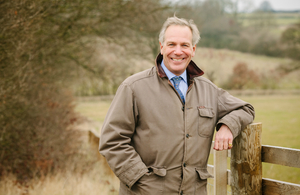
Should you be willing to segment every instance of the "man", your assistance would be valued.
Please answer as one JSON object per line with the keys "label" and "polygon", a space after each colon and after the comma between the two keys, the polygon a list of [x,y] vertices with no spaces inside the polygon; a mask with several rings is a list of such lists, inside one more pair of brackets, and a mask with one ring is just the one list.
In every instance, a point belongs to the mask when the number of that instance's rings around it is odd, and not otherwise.
{"label": "man", "polygon": [[105,156],[111,168],[120,180],[120,189],[119,194],[150,195],[164,195],[193,194],[206,195],[207,178],[212,177],[207,171],[207,163],[215,127],[216,131],[214,150],[225,150],[231,148],[233,139],[254,119],[254,108],[249,104],[230,95],[223,90],[218,88],[208,80],[202,77],[203,73],[191,59],[195,55],[196,45],[200,38],[199,32],[194,22],[172,17],[167,19],[162,28],[159,39],[161,52],[157,57],[155,67],[127,78],[120,86],[113,100],[103,125],[100,140],[100,153]]}

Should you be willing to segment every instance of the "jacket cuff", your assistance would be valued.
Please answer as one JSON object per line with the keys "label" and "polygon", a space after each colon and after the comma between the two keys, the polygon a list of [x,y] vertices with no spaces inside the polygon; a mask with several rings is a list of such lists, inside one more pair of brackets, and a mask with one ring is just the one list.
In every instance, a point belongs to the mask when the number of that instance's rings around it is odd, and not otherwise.
{"label": "jacket cuff", "polygon": [[125,171],[118,176],[119,179],[129,188],[131,188],[144,174],[148,172],[148,168],[146,166],[143,162],[139,162],[135,164],[134,164],[131,166]]}
{"label": "jacket cuff", "polygon": [[241,130],[240,128],[241,128],[239,124],[238,122],[237,124],[237,121],[229,117],[224,117],[217,123],[216,128],[217,126],[217,131],[219,130],[222,125],[223,124],[227,125],[230,130],[231,131],[233,135],[233,139],[238,136]]}

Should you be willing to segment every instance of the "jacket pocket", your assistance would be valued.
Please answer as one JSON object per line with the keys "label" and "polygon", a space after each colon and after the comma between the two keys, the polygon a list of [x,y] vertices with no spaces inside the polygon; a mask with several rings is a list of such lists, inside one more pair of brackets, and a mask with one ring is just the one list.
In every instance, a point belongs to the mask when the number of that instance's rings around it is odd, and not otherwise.
{"label": "jacket pocket", "polygon": [[146,194],[150,194],[163,195],[164,193],[165,181],[165,177],[167,173],[166,169],[165,168],[153,167],[148,167],[149,171],[149,173],[147,173],[143,176],[132,186],[131,191],[129,194],[137,195]]}
{"label": "jacket pocket", "polygon": [[195,186],[194,184],[195,188],[195,193],[193,194],[206,195],[207,193],[207,179],[209,178],[213,178],[213,176],[209,174],[206,168],[202,168],[202,169],[197,168],[195,169],[196,171],[196,175]]}
{"label": "jacket pocket", "polygon": [[213,135],[214,131],[215,124],[214,123],[214,117],[215,115],[212,108],[207,108],[203,106],[201,106],[199,107],[198,108],[199,117],[198,122],[198,132],[199,136],[204,137],[210,137]]}
{"label": "jacket pocket", "polygon": [[166,176],[166,172],[167,173],[165,168],[150,167],[148,167],[149,173],[147,173],[148,175],[155,174],[159,176],[163,176],[162,177]]}
{"label": "jacket pocket", "polygon": [[206,168],[201,169],[197,168],[196,167],[196,171],[200,180],[205,180],[209,178],[213,178],[213,176],[208,172]]}

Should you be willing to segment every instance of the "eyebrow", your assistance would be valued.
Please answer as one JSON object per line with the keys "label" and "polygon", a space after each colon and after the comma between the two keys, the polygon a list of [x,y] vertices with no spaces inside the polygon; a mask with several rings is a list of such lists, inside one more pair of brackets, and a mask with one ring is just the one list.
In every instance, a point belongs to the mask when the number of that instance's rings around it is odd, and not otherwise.
{"label": "eyebrow", "polygon": [[[191,43],[187,42],[184,42],[179,44],[183,45],[191,45]],[[166,42],[166,44],[175,43],[177,42],[174,41],[170,41]]]}

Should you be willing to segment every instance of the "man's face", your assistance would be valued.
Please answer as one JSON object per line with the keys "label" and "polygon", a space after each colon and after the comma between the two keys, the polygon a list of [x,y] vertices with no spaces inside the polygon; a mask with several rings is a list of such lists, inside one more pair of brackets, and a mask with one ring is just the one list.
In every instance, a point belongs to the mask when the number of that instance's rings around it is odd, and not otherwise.
{"label": "man's face", "polygon": [[189,27],[185,26],[173,25],[168,27],[165,33],[165,37],[164,44],[160,43],[161,54],[163,55],[163,60],[165,65],[168,69],[170,71],[173,73],[178,76],[182,74],[185,70],[190,62],[192,57],[195,55],[196,46],[192,46],[192,33]]}

